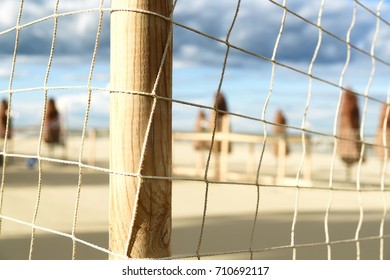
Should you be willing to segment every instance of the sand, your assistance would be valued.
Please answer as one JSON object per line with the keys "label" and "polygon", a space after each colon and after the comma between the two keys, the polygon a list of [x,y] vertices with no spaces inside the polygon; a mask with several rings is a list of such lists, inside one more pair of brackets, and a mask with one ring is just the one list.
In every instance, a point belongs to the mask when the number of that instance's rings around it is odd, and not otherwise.
{"label": "sand", "polygon": [[[262,161],[260,182],[265,185],[256,187],[256,171],[262,148],[257,145],[251,155],[248,146],[243,144],[233,145],[233,152],[229,157],[228,184],[218,184],[189,180],[193,178],[200,179],[195,168],[197,155],[192,147],[192,142],[174,142],[174,175],[179,179],[173,181],[173,213],[172,256],[190,258],[195,256],[198,248],[205,206],[207,210],[199,253],[206,259],[250,259],[248,251],[250,247],[256,252],[252,255],[256,259],[292,259],[293,249],[287,248],[291,243],[291,232],[295,212],[296,216],[294,244],[298,245],[297,259],[327,259],[325,220],[328,204],[332,201],[329,213],[328,231],[330,242],[347,240],[331,246],[331,259],[356,259],[357,242],[353,242],[359,225],[361,200],[363,220],[358,236],[364,239],[360,243],[361,259],[378,259],[380,255],[380,240],[376,238],[380,233],[384,206],[390,205],[390,193],[380,191],[381,173],[381,162],[372,154],[362,166],[360,177],[356,166],[352,169],[351,181],[345,182],[345,168],[339,160],[335,160],[333,179],[333,187],[346,189],[342,191],[329,191],[328,187],[332,153],[314,150],[311,156],[312,177],[310,181],[299,180],[299,185],[306,185],[302,188],[285,187],[297,185],[296,175],[302,155],[300,147],[292,147],[291,155],[286,159],[286,179],[276,179],[276,161],[270,148],[265,153]],[[72,234],[80,168],[76,165],[42,162],[41,195],[36,222],[38,226],[68,234]],[[82,181],[75,233],[76,237],[104,248],[108,248],[108,191],[109,173],[83,168]],[[13,158],[8,163],[6,171],[2,215],[30,223],[36,208],[38,185],[38,168],[27,168],[25,158]],[[6,219],[2,220],[2,231],[0,237],[0,259],[28,259],[32,228]],[[37,230],[34,244],[33,259],[70,259],[72,254],[72,239],[41,230]],[[101,134],[95,142],[86,139],[82,161],[103,168],[108,168],[108,138]],[[67,150],[58,149],[53,152],[43,146],[43,154],[78,162],[80,151],[80,137],[73,135],[69,139]],[[14,138],[12,153],[35,155],[37,150],[37,137]],[[77,242],[76,259],[107,259],[107,254]],[[384,259],[390,259],[390,247],[388,237],[384,243]],[[384,226],[384,234],[390,235],[388,212]],[[362,190],[377,190],[359,193],[354,190],[358,181]],[[255,230],[254,225],[258,195],[260,195]],[[253,159],[253,166],[248,170],[248,158]],[[204,201],[207,188],[208,200]],[[210,180],[214,171],[210,168]],[[254,229],[254,237],[251,243],[251,237]],[[386,182],[390,179],[387,171]],[[279,249],[266,250],[275,247]]]}

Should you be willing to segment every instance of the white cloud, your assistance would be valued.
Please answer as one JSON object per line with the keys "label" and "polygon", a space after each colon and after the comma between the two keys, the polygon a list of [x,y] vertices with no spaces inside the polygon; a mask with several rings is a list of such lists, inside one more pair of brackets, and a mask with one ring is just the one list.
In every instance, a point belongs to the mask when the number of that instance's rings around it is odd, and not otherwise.
{"label": "white cloud", "polygon": [[[249,51],[270,58],[272,54],[281,23],[283,9],[272,3],[265,1],[248,0],[242,2],[239,12],[230,40],[232,44]],[[238,1],[182,1],[175,12],[175,17],[180,23],[197,29],[205,33],[218,38],[225,38],[232,21],[236,6]],[[285,63],[311,61],[318,38],[318,28],[287,12],[287,16],[277,58]],[[344,40],[352,21],[353,1],[342,1],[326,1],[323,10],[321,24],[324,29]],[[201,57],[195,58],[202,64],[207,63],[202,57],[211,57],[224,51],[215,44],[202,42],[198,35],[194,36],[187,31],[178,29],[175,37],[176,57],[184,64],[185,59],[194,60],[194,53],[201,53]],[[365,11],[360,6],[351,39],[354,44],[369,50],[371,41],[376,19],[373,15]],[[317,63],[327,64],[345,61],[347,46],[323,32],[323,39],[320,51],[317,58]],[[315,1],[309,5],[306,1],[288,1],[287,8],[317,25],[319,10],[321,1]],[[390,38],[382,36],[378,45],[384,46],[390,44]],[[384,17],[389,16],[389,4],[383,4],[382,13]],[[378,48],[378,56],[387,57],[387,48]],[[242,56],[241,65],[250,65],[251,58]],[[219,60],[209,60],[208,65],[213,64],[219,65]],[[369,5],[375,12],[377,7]],[[191,53],[186,52],[190,49]]]}
{"label": "white cloud", "polygon": [[10,73],[9,72],[7,69],[0,67],[0,78],[8,77]]}
{"label": "white cloud", "polygon": [[14,26],[15,26],[19,8],[18,1],[10,0],[4,0],[0,2],[0,25],[3,30],[10,28]]}
{"label": "white cloud", "polygon": [[[63,16],[59,17],[55,51],[57,56],[76,56],[80,58],[85,57],[85,53],[91,53],[94,47],[99,17],[99,11],[91,12],[78,13],[74,15]],[[18,54],[39,55],[48,55],[50,48],[53,34],[54,20],[55,19],[51,18],[40,22],[28,25],[21,29],[20,38],[18,49]],[[31,0],[24,3],[21,21],[22,25],[28,24],[36,20],[53,15],[55,1]],[[19,2],[12,0],[4,0],[0,2],[0,32],[16,26],[17,16],[19,9]],[[71,0],[66,1],[60,1],[58,13],[60,13],[99,8],[100,0],[87,0],[83,1]],[[3,48],[1,54],[5,54],[12,55],[13,49],[15,42],[15,35],[12,31],[7,38],[0,36]],[[108,39],[109,13],[105,13],[104,28],[102,32],[103,36],[101,47],[103,50],[109,48]],[[109,1],[106,1],[105,7],[109,6]]]}
{"label": "white cloud", "polygon": [[[229,42],[239,47],[263,56],[271,58],[276,38],[279,32],[282,16],[284,10],[270,1],[247,0],[242,2],[234,28]],[[216,38],[225,39],[232,22],[237,6],[237,1],[180,0],[177,5],[174,14],[174,18],[177,22],[198,30]],[[99,13],[86,12],[71,16],[67,16],[59,18],[59,29],[57,33],[56,56],[89,58],[94,46]],[[180,27],[175,27],[174,46],[174,52],[175,66],[198,65],[220,65],[226,50],[226,46]],[[317,40],[318,32],[316,28],[288,13],[279,49],[278,58],[284,61],[310,61],[312,57]],[[26,28],[21,34],[21,39],[19,49],[20,54],[47,55],[51,44],[53,29],[53,21],[49,20]],[[323,28],[344,39],[351,23],[353,7],[352,1],[343,0],[341,1],[326,1],[323,11],[322,24]],[[351,38],[352,42],[366,49],[369,48],[375,26],[375,18],[359,7],[356,25]],[[31,0],[25,2],[22,19],[24,23],[53,14],[54,1]],[[324,34],[323,51],[319,53],[318,63],[332,63],[345,60],[345,55],[333,50],[340,49],[340,43]],[[9,0],[1,0],[0,5],[0,25],[3,30],[15,25],[20,2]],[[288,8],[316,24],[321,1],[317,0],[308,5],[306,1],[287,1]],[[59,13],[98,8],[100,4],[100,0],[69,0],[60,2]],[[99,49],[107,54],[103,56],[108,62],[109,38],[109,13],[106,13]],[[388,57],[388,50],[387,46],[390,41],[390,36],[385,35],[387,31],[382,31],[378,43],[377,52],[378,56]],[[13,53],[14,36],[9,36],[8,41],[2,42],[3,52]],[[243,55],[241,60],[234,62],[239,66],[250,64],[251,56]],[[389,17],[389,4],[385,3],[382,8],[382,16]],[[374,11],[376,7],[371,3],[367,3]],[[105,7],[109,7],[109,1],[105,1]]]}

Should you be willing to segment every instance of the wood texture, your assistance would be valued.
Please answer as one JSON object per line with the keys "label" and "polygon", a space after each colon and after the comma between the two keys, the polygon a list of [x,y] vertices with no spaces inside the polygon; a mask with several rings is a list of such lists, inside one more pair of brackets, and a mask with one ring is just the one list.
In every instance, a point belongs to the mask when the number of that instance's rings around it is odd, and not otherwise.
{"label": "wood texture", "polygon": [[[136,91],[148,93],[152,93],[162,59],[165,46],[169,38],[170,22],[157,16],[137,11],[124,11],[120,9],[134,9],[156,13],[168,17],[172,6],[171,0],[158,1],[150,0],[112,0],[111,4],[113,9],[119,9],[111,13],[111,77],[110,86],[112,90],[110,103],[110,168],[118,171],[122,171],[149,176],[159,176],[170,177],[172,168],[171,159],[172,132],[171,123],[171,102],[158,99],[153,117],[150,133],[146,134],[154,100],[153,96],[148,96],[126,93],[122,91]],[[170,256],[171,214],[171,180],[146,179],[141,177],[126,176],[110,174],[110,249],[116,253],[123,254],[127,252],[127,256],[133,258],[161,258]],[[156,90],[156,95],[171,98],[172,60],[171,50],[169,50],[163,69],[162,75]],[[137,188],[140,181],[139,201],[136,213],[133,212]],[[141,154],[144,141],[147,141],[146,151],[141,169],[140,167]],[[128,238],[133,214],[135,221],[130,242]],[[116,258],[111,254],[110,259]]]}

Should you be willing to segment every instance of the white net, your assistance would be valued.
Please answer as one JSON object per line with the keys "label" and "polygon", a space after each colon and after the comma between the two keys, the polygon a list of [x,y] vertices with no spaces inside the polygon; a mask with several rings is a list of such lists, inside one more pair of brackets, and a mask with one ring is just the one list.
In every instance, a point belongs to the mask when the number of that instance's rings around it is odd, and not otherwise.
{"label": "white net", "polygon": [[[304,1],[257,1],[253,0],[209,1],[174,0],[170,19],[173,26],[173,96],[167,100],[158,96],[158,92],[126,92],[127,94],[153,96],[154,103],[171,102],[173,112],[173,173],[171,177],[148,176],[109,169],[108,137],[109,93],[119,91],[109,87],[109,55],[109,27],[111,10],[109,1],[50,1],[26,0],[0,2],[0,60],[0,93],[6,102],[2,155],[2,172],[0,209],[1,259],[106,259],[110,253],[108,241],[109,173],[148,179],[172,181],[172,258],[222,259],[389,259],[388,199],[387,133],[389,112],[388,53],[390,4],[385,1]],[[55,100],[60,119],[60,131],[48,138],[51,116],[51,100]],[[155,15],[146,10],[124,10],[120,12]]]}

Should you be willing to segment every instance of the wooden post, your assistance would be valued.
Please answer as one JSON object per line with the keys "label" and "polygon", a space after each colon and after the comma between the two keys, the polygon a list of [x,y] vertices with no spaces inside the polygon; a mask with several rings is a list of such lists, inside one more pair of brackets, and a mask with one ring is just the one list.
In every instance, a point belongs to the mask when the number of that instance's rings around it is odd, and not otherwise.
{"label": "wooden post", "polygon": [[[221,135],[222,139],[215,140],[213,149],[214,165],[214,178],[217,180],[226,180],[228,175],[228,164],[229,142],[228,138],[230,131],[230,120],[228,115],[219,115],[220,128],[217,127],[216,134]],[[212,113],[211,118],[212,122],[215,117]],[[211,127],[215,124],[212,123]]]}
{"label": "wooden post", "polygon": [[[220,166],[221,168],[220,159],[220,151],[218,149],[214,149],[213,151],[214,163],[214,179],[216,180],[220,180]],[[214,142],[217,143],[219,142]]]}
{"label": "wooden post", "polygon": [[306,182],[311,182],[311,174],[312,160],[311,156],[312,148],[311,138],[308,136],[305,137],[306,145],[305,163],[304,172],[304,180],[308,181]]}
{"label": "wooden post", "polygon": [[286,156],[287,142],[285,137],[280,135],[276,141],[278,141],[278,146],[277,169],[277,178],[280,180],[284,179],[286,174]]}
{"label": "wooden post", "polygon": [[[143,12],[147,11],[168,17],[172,7],[172,0],[112,0],[111,29],[111,76],[110,86],[111,90],[110,111],[110,168],[117,171],[139,174],[135,176],[110,175],[110,248],[114,253],[125,254],[131,258],[161,258],[170,256],[171,214],[171,181],[167,179],[149,179],[142,176],[152,176],[171,177],[172,136],[171,113],[171,102],[150,96],[132,94],[127,91],[152,93],[167,42],[171,41],[170,34],[171,23],[163,18]],[[172,60],[171,47],[169,48],[155,94],[158,96],[171,98]],[[147,129],[154,102],[156,105],[149,133]],[[142,165],[140,163],[143,155],[142,150],[146,140],[146,148]],[[110,259],[117,258],[111,254]],[[131,230],[132,218],[134,222]],[[138,196],[138,205],[135,205]]]}
{"label": "wooden post", "polygon": [[88,145],[89,143],[88,152],[88,161],[87,159],[88,164],[92,166],[95,165],[96,161],[96,143],[97,133],[95,129],[91,129],[88,134],[88,138],[89,140]]}
{"label": "wooden post", "polygon": [[201,149],[197,151],[196,152],[196,175],[201,178],[204,173],[204,165],[205,151]]}
{"label": "wooden post", "polygon": [[[228,139],[224,139],[221,142],[220,164],[220,179],[224,181],[228,179],[228,161],[229,147],[230,143]],[[222,116],[222,127],[221,131],[226,138],[229,136],[230,130],[230,119],[228,115],[227,114]]]}
{"label": "wooden post", "polygon": [[255,147],[255,143],[248,143],[248,149],[247,166],[247,178],[249,181],[253,178],[254,170],[254,163]]}

